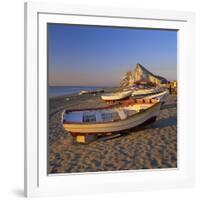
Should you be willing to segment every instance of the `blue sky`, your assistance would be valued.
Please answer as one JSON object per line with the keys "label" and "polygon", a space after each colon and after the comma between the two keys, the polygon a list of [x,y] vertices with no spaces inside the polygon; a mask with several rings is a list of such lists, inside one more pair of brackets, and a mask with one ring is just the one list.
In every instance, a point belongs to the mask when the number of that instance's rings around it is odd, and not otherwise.
{"label": "blue sky", "polygon": [[48,24],[48,41],[49,85],[76,86],[118,86],[124,74],[135,67],[136,63],[140,63],[151,72],[164,77],[170,80],[177,80],[177,32],[169,30],[138,29],[130,28],[123,28],[105,27],[58,24]]}

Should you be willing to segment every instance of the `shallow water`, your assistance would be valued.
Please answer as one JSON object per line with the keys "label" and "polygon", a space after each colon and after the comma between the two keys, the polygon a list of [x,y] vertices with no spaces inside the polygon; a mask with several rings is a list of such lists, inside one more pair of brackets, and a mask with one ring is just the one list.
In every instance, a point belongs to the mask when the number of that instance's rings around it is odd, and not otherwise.
{"label": "shallow water", "polygon": [[51,97],[56,97],[68,95],[73,94],[77,94],[83,90],[90,91],[92,91],[100,88],[102,87],[90,86],[50,86],[52,87],[48,87],[48,96]]}

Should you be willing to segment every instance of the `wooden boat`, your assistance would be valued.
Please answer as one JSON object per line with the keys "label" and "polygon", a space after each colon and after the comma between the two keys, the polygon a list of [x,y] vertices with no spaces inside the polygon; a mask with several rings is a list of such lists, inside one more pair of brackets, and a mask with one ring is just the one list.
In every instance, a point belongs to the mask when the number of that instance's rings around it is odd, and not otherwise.
{"label": "wooden boat", "polygon": [[132,96],[135,96],[148,95],[156,93],[160,91],[158,88],[151,88],[147,89],[141,89],[135,90],[132,92]]}
{"label": "wooden boat", "polygon": [[169,91],[167,90],[151,95],[145,96],[144,99],[153,99],[154,98],[160,100],[162,102],[163,102],[165,97],[169,95]]}
{"label": "wooden boat", "polygon": [[121,103],[101,108],[80,109],[74,110],[64,110],[62,116],[62,121],[64,129],[73,136],[76,137],[77,142],[81,142],[83,143],[88,141],[92,134],[94,136],[110,133],[122,131],[133,128],[146,123],[154,122],[160,111],[161,102],[156,99],[137,99],[133,100],[128,100]]}
{"label": "wooden boat", "polygon": [[79,92],[79,95],[89,94],[93,94],[102,93],[105,91],[102,89],[96,89],[98,90],[90,91],[86,91],[84,90]]}
{"label": "wooden boat", "polygon": [[84,91],[79,92],[79,95],[88,94],[90,92],[88,91],[82,90]]}
{"label": "wooden boat", "polygon": [[129,90],[130,91],[125,91],[113,93],[108,93],[101,96],[101,98],[105,101],[116,101],[128,98],[131,94],[133,92]]}

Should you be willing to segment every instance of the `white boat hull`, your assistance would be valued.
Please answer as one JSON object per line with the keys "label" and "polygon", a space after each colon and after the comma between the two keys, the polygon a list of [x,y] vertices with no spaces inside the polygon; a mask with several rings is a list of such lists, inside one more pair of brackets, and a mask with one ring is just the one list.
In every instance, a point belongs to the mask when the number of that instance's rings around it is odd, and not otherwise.
{"label": "white boat hull", "polygon": [[63,126],[68,132],[73,133],[78,135],[89,134],[98,134],[103,133],[116,132],[125,130],[133,128],[138,126],[154,118],[154,119],[159,115],[161,103],[157,103],[147,110],[141,111],[130,117],[122,120],[110,122],[102,123],[92,123],[88,124],[80,123],[69,123],[63,124]]}
{"label": "white boat hull", "polygon": [[151,89],[142,89],[136,90],[132,92],[132,96],[135,97],[141,96],[152,95],[162,92],[163,92],[163,89],[159,88],[155,88]]}
{"label": "white boat hull", "polygon": [[162,92],[161,92],[157,94],[151,95],[144,97],[144,99],[150,99],[154,98],[159,100],[162,101],[163,101],[165,97],[169,95],[169,91],[167,90]]}
{"label": "white boat hull", "polygon": [[113,93],[102,95],[101,98],[105,101],[112,101],[121,100],[130,96],[132,92],[130,91],[126,91],[128,92],[123,92]]}

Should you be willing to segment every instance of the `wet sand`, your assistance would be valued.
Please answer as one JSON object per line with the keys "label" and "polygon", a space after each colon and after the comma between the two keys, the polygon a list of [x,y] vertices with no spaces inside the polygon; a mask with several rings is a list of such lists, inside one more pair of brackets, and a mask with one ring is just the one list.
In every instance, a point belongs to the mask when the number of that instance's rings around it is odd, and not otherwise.
{"label": "wet sand", "polygon": [[[48,173],[64,173],[89,172],[123,170],[146,169],[169,168],[177,168],[177,95],[170,95],[165,99],[166,103],[162,106],[160,114],[156,121],[152,124],[132,130],[126,131],[122,136],[112,139],[104,140],[101,138],[88,144],[77,144],[70,135],[68,135],[61,125],[61,112],[66,108],[84,108],[105,106],[107,104],[102,101],[99,94],[95,96],[90,94],[79,96],[64,97],[56,98],[51,98],[49,102],[50,109],[49,110],[49,132],[48,136],[49,140],[48,161]],[[65,99],[69,97],[69,101]]]}

